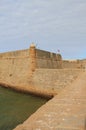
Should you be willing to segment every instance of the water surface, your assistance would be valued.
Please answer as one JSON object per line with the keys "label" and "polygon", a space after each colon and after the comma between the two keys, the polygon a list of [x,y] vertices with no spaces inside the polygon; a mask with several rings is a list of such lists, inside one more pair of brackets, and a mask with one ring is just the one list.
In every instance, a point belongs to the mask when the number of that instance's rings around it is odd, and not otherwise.
{"label": "water surface", "polygon": [[17,126],[19,124],[23,122],[33,113],[42,105],[48,100],[41,98],[34,96],[30,95],[17,92],[14,91],[9,89],[4,88],[0,86],[0,130],[11,130]]}

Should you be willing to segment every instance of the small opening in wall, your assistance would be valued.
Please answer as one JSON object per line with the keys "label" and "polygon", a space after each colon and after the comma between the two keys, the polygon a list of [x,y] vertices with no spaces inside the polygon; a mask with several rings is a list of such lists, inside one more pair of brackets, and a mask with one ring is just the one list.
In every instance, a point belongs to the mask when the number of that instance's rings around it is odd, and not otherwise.
{"label": "small opening in wall", "polygon": [[13,74],[8,75],[11,77],[12,75]]}

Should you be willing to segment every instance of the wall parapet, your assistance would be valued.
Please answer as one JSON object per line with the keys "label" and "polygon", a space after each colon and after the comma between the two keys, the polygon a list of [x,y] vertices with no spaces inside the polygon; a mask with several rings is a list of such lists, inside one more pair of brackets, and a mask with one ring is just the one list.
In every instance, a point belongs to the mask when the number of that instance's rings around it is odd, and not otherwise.
{"label": "wall parapet", "polygon": [[39,58],[51,59],[56,60],[62,60],[62,58],[61,54],[59,54],[47,51],[38,49],[36,49],[36,57]]}
{"label": "wall parapet", "polygon": [[72,60],[74,61],[67,60],[63,60],[61,54],[59,54],[43,50],[37,49],[33,43],[32,43],[29,49],[14,51],[12,52],[0,53],[0,60],[12,60],[12,59],[14,60],[19,59],[19,60],[21,59],[23,63],[23,60],[27,58],[27,60],[30,59],[29,62],[30,62],[29,65],[30,63],[29,70],[30,68],[32,72],[33,71],[37,68],[41,68],[56,69],[71,68],[86,68],[86,60]]}
{"label": "wall parapet", "polygon": [[29,50],[27,49],[25,50],[20,50],[8,52],[2,53],[0,53],[0,59],[5,58],[3,59],[8,58],[16,58],[25,57],[29,57]]}
{"label": "wall parapet", "polygon": [[[55,86],[55,83],[57,87],[57,85],[60,81],[61,80],[57,81],[58,78],[61,79],[62,75],[64,80],[65,79],[67,72],[67,71],[64,70],[64,68],[62,68],[63,62],[62,58],[60,54],[59,53],[57,58],[57,54],[53,53],[53,58],[52,59],[51,52],[43,51],[45,50],[40,50],[36,49],[35,45],[32,44],[29,49],[22,51],[24,50],[19,51],[4,53],[0,54],[0,79],[1,83],[5,83],[11,86],[19,86],[19,89],[23,89],[25,88],[27,90],[29,86],[33,86],[31,88],[36,91],[38,92],[37,87],[40,91],[40,86],[48,86],[48,89],[51,84],[51,86]],[[37,75],[38,80],[36,79],[35,79]],[[73,76],[70,76],[70,81],[72,77]],[[67,77],[70,74],[68,73]],[[53,84],[50,82],[53,81]],[[49,90],[47,89],[46,89],[47,92]],[[76,70],[74,70],[73,73],[75,73],[74,71]],[[65,84],[67,81],[66,79]],[[72,71],[70,72],[71,73],[73,72]],[[60,85],[63,86],[63,84]],[[44,92],[44,87],[43,90]],[[42,72],[41,70],[42,68]],[[66,74],[64,73],[66,72]],[[60,75],[61,77],[59,77]],[[46,81],[45,79],[46,77]],[[49,85],[47,85],[48,83]],[[68,71],[69,72],[69,69]],[[30,91],[30,88],[29,89]]]}
{"label": "wall parapet", "polygon": [[43,50],[37,49],[34,44],[31,44],[29,51],[30,58],[30,62],[31,70],[35,70],[37,68],[44,68],[55,69],[58,68],[56,69],[62,68],[62,56],[59,54],[53,53]]}

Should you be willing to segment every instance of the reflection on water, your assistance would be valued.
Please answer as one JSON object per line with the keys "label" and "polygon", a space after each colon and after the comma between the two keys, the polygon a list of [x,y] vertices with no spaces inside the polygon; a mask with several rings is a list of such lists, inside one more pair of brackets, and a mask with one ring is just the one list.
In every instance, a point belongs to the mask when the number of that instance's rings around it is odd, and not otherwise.
{"label": "reflection on water", "polygon": [[42,105],[48,100],[41,98],[29,95],[28,94],[18,93],[8,89],[0,87],[0,130],[11,130],[17,126],[19,124],[23,122],[34,112]]}

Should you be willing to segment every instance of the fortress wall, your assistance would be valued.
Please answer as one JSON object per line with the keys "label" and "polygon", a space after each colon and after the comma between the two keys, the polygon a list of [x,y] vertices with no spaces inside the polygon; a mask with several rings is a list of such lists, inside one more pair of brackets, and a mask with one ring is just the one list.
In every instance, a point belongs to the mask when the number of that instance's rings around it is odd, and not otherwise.
{"label": "fortress wall", "polygon": [[37,68],[42,68],[55,69],[59,69],[60,68],[61,70],[62,66],[62,61],[55,60],[51,59],[44,59],[40,58],[36,60]]}
{"label": "fortress wall", "polygon": [[[49,68],[47,69],[59,68],[58,65],[59,64],[58,57],[57,58],[55,53],[54,55],[53,53],[54,59],[53,58],[49,58],[50,56],[50,52],[40,50],[36,50],[35,46],[32,45],[29,49],[25,50],[11,52],[3,53],[0,54],[0,83],[3,84],[7,85],[8,86],[14,86],[16,89],[17,85],[19,88],[17,89],[24,89],[28,91],[29,90],[28,86],[31,87],[29,86],[34,86],[34,82],[32,82],[32,78],[34,71],[38,68]],[[36,88],[37,90],[37,87],[33,89],[34,92]]]}
{"label": "fortress wall", "polygon": [[79,69],[70,69],[72,68],[66,69],[61,69],[62,67],[62,58],[60,54],[57,54],[59,55],[53,53],[52,55],[52,57],[50,52],[40,50],[36,49],[34,45],[33,45],[27,50],[25,50],[12,52],[0,54],[0,84],[4,84],[5,86],[9,86],[16,89],[21,90],[23,90],[37,94],[44,94],[48,95],[49,94],[53,95],[55,92],[56,94],[60,87],[61,88],[62,88],[68,84],[66,83],[72,82],[77,76],[81,70]]}
{"label": "fortress wall", "polygon": [[59,68],[57,69],[62,68],[62,58],[60,54],[52,53],[47,51],[41,50],[36,49],[36,67],[39,68],[45,68],[52,69],[52,68],[54,69]]}
{"label": "fortress wall", "polygon": [[80,61],[82,65],[83,69],[85,69],[86,71],[86,59],[84,59]]}
{"label": "fortress wall", "polygon": [[[46,61],[45,59],[45,64],[44,61],[38,59],[39,64],[42,65],[43,65],[43,62],[45,66],[45,68],[38,68],[40,69],[35,68],[35,69],[33,72],[34,62],[35,58],[30,59],[35,55],[30,55],[29,58],[27,57],[4,58],[0,58],[0,84],[2,84],[6,86],[6,87],[10,87],[21,91],[25,91],[31,93],[37,94],[43,96],[41,95],[46,95],[51,96],[57,94],[59,91],[60,90],[75,80],[77,76],[78,76],[81,71],[80,69],[49,69],[51,67],[49,61]],[[46,62],[48,65],[49,68],[47,68],[46,67]],[[33,66],[30,65],[33,63]],[[55,64],[54,62],[53,64]]]}
{"label": "fortress wall", "polygon": [[57,56],[58,54],[46,51],[42,50],[36,49],[36,57],[39,58],[52,59],[50,58],[57,59],[59,58]]}
{"label": "fortress wall", "polygon": [[80,74],[82,73],[82,69],[36,69],[36,71],[34,72],[32,80],[34,84],[34,87],[38,88],[39,90],[48,91],[47,93],[49,92],[53,93],[53,95],[57,94],[60,90],[67,86],[69,86],[75,79],[76,81],[76,79],[79,75]]}
{"label": "fortress wall", "polygon": [[29,67],[30,69],[30,63],[29,65],[30,61],[29,58],[15,58],[7,59],[9,58],[5,59],[7,58],[3,59],[0,59],[0,81],[1,83],[5,83],[9,85],[15,85],[24,84],[29,77],[30,72]]}
{"label": "fortress wall", "polygon": [[25,57],[29,57],[29,49],[25,49],[27,50],[21,50],[9,52],[1,53],[0,55],[0,59],[3,58],[12,58]]}
{"label": "fortress wall", "polygon": [[28,75],[29,73],[33,73],[33,71],[37,68],[61,68],[61,60],[60,55],[57,56],[54,52],[53,54],[52,52],[53,58],[51,57],[51,53],[46,51],[36,49],[34,46],[30,47],[29,49],[16,51],[3,53],[0,54],[0,77],[3,78],[5,76],[11,77],[12,80],[13,75],[15,75],[17,76],[15,77],[19,77],[17,75],[19,75],[20,73],[20,76],[22,72]]}
{"label": "fortress wall", "polygon": [[62,64],[63,68],[79,68],[77,69],[81,68],[79,69],[83,68],[83,63],[82,62],[77,60],[75,61],[71,61],[63,60]]}
{"label": "fortress wall", "polygon": [[[12,52],[0,54],[0,85],[2,85],[6,87],[8,87],[21,91],[31,93],[42,96],[49,96],[49,97],[57,95],[59,92],[60,91],[66,87],[70,87],[70,83],[71,85],[73,81],[74,82],[79,75],[81,75],[82,71],[80,68],[76,62],[72,63],[70,62],[66,62],[62,61],[61,55],[52,54],[52,53],[44,51],[38,50],[33,46],[30,49],[26,50]],[[63,66],[63,69],[59,69],[62,68]],[[76,68],[78,68],[80,69],[76,69]]]}
{"label": "fortress wall", "polygon": [[[79,74],[83,71],[79,69],[36,69],[33,74],[30,81],[29,73],[28,75],[25,70],[23,70],[21,71],[19,68],[18,70],[16,69],[15,73],[11,76],[12,75],[8,75],[8,73],[3,73],[2,77],[0,77],[1,79],[0,78],[0,83],[2,83],[6,84],[6,87],[10,87],[17,90],[21,91],[25,91],[29,93],[31,93],[42,96],[54,96],[58,94],[60,90],[61,91],[65,87],[71,86],[70,85],[74,80],[76,80],[77,76],[79,76]],[[19,70],[22,72],[18,74],[18,73]]]}
{"label": "fortress wall", "polygon": [[85,130],[86,116],[86,72],[82,74],[81,74],[79,78],[69,86],[68,86],[61,92],[51,100],[49,101],[35,112],[34,114],[21,124],[20,124],[15,128],[12,130],[52,130],[81,130],[79,129]]}
{"label": "fortress wall", "polygon": [[30,66],[31,68],[30,64],[29,51],[29,49],[25,49],[27,50],[22,50],[10,52],[2,53],[0,55],[0,83],[4,83],[10,85],[12,85],[25,84],[25,83],[28,78],[30,74]]}

